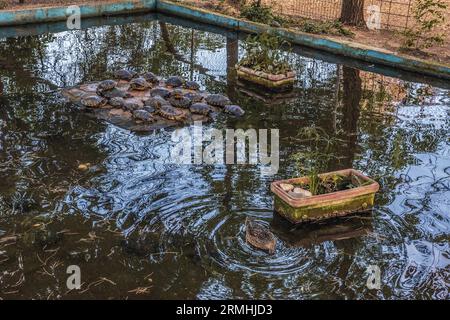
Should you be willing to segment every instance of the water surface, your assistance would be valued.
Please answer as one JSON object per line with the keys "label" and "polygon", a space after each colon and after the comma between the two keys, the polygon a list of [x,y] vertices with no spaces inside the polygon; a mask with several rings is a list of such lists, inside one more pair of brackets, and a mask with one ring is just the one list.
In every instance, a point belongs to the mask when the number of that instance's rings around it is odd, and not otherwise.
{"label": "water surface", "polygon": [[[309,299],[347,298],[384,299],[448,299],[450,283],[450,91],[437,86],[397,79],[353,68],[335,57],[332,63],[322,60],[322,54],[296,47],[289,55],[298,77],[293,95],[265,103],[236,82],[233,66],[244,53],[237,34],[180,26],[161,18],[123,24],[92,26],[82,30],[0,38],[0,240],[0,298],[103,298],[212,299],[216,298]],[[170,162],[171,129],[137,134],[88,117],[61,98],[58,88],[104,79],[121,67],[167,76],[176,74],[199,82],[207,91],[227,94],[248,111],[242,119],[221,117],[208,128],[280,129],[280,169],[275,176],[262,176],[259,165],[175,165]],[[341,141],[333,148],[328,170],[353,167],[376,179],[381,187],[373,213],[334,220],[325,224],[293,227],[273,213],[273,197],[269,189],[270,181],[299,175],[299,168],[292,156],[310,147],[296,136],[306,126],[320,127]],[[275,254],[271,255],[255,250],[245,242],[245,217],[255,217],[270,226],[279,239]],[[80,265],[83,285],[81,290],[68,290],[66,268],[70,265]],[[381,271],[381,289],[367,289],[367,267],[377,265]],[[89,171],[80,171],[78,165],[91,164]]]}

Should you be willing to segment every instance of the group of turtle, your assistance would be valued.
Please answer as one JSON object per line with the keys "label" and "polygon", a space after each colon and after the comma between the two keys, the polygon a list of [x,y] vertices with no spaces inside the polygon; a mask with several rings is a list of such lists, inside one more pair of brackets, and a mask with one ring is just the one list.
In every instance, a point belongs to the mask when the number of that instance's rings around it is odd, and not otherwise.
{"label": "group of turtle", "polygon": [[[128,82],[129,86],[128,90],[122,90],[118,88],[118,82],[115,80],[105,80],[99,83],[96,90],[96,95],[89,95],[82,98],[81,102],[84,106],[94,108],[102,107],[108,104],[115,108],[121,108],[132,113],[133,117],[137,120],[145,122],[153,122],[157,120],[153,115],[158,115],[169,120],[180,121],[186,121],[186,113],[179,109],[187,109],[193,114],[198,114],[206,116],[210,116],[214,111],[213,107],[221,109],[226,113],[236,116],[242,116],[245,112],[241,107],[234,105],[226,96],[219,94],[206,94],[200,91],[200,85],[194,81],[186,81],[182,78],[178,76],[172,76],[162,81],[160,81],[156,75],[151,72],[147,72],[141,75],[128,70],[119,70],[114,73],[117,80],[124,80]],[[128,99],[133,97],[132,91],[144,91],[149,90],[150,95],[142,100],[143,106],[134,99]]]}

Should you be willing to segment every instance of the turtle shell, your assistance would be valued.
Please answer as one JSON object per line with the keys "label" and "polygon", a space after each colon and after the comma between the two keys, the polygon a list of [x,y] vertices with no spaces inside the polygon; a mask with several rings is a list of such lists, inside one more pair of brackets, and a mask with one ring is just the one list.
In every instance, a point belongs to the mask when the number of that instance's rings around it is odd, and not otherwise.
{"label": "turtle shell", "polygon": [[159,96],[154,96],[156,97],[152,97],[145,101],[144,104],[145,106],[149,106],[154,108],[156,109],[160,107],[162,105],[168,104],[168,102],[166,100]]}
{"label": "turtle shell", "polygon": [[224,108],[224,112],[230,114],[231,114],[235,116],[242,116],[246,113],[245,112],[240,106],[236,105],[226,105]]}
{"label": "turtle shell", "polygon": [[133,111],[133,115],[134,119],[139,120],[145,122],[155,122],[156,120],[149,112],[145,110],[140,109],[138,110]]}
{"label": "turtle shell", "polygon": [[193,81],[186,81],[185,85],[183,86],[187,89],[192,90],[198,90],[200,89],[200,85],[197,82]]}
{"label": "turtle shell", "polygon": [[189,108],[191,104],[191,100],[183,96],[180,98],[178,98],[172,97],[168,100],[171,105],[178,108]]}
{"label": "turtle shell", "polygon": [[114,97],[109,100],[109,104],[114,107],[118,108],[122,108],[124,106],[125,102],[125,100],[121,97]]}
{"label": "turtle shell", "polygon": [[157,87],[150,90],[150,94],[152,97],[159,96],[160,96],[165,99],[166,98],[168,98],[171,94],[171,93],[168,89],[161,87]]}
{"label": "turtle shell", "polygon": [[144,110],[150,113],[155,113],[157,109],[155,107],[151,106],[144,105],[142,108],[142,110]]}
{"label": "turtle shell", "polygon": [[191,113],[196,114],[207,115],[212,111],[210,106],[208,104],[202,103],[195,103],[191,105],[190,108]]}
{"label": "turtle shell", "polygon": [[106,80],[102,81],[98,84],[97,89],[98,92],[102,92],[106,91],[111,90],[116,87],[117,83],[116,81],[108,79],[109,80]]}
{"label": "turtle shell", "polygon": [[165,82],[166,86],[173,87],[181,87],[183,85],[184,81],[181,77],[177,76],[170,76]]}
{"label": "turtle shell", "polygon": [[101,92],[98,94],[108,99],[110,99],[116,97],[126,98],[130,98],[133,96],[129,93],[124,91],[117,88],[113,88],[113,89]]}
{"label": "turtle shell", "polygon": [[143,78],[135,78],[130,81],[130,89],[135,90],[141,91],[145,90],[150,87],[150,84]]}
{"label": "turtle shell", "polygon": [[141,109],[141,105],[139,103],[132,101],[125,101],[123,105],[123,108],[128,111],[132,111],[136,110]]}
{"label": "turtle shell", "polygon": [[185,114],[181,111],[175,108],[170,105],[166,104],[167,105],[162,105],[157,111],[157,112],[160,116],[170,120],[181,121],[185,120]]}
{"label": "turtle shell", "polygon": [[87,107],[98,108],[104,106],[107,102],[107,100],[99,96],[95,95],[90,95],[92,96],[83,97],[81,100],[81,104]]}
{"label": "turtle shell", "polygon": [[158,78],[157,77],[154,73],[150,72],[147,72],[143,74],[142,77],[143,78],[148,82],[154,84],[158,84],[159,82]]}
{"label": "turtle shell", "polygon": [[228,97],[225,96],[220,94],[211,94],[207,96],[206,97],[205,99],[207,103],[213,106],[222,107],[224,107],[231,104],[231,102]]}
{"label": "turtle shell", "polygon": [[203,95],[196,92],[189,92],[185,94],[184,95],[184,96],[192,101],[192,103],[195,103],[202,102],[204,97],[203,96]]}
{"label": "turtle shell", "polygon": [[130,81],[131,80],[136,76],[136,72],[123,69],[121,69],[114,72],[115,79],[116,78],[122,80]]}
{"label": "turtle shell", "polygon": [[178,99],[183,97],[184,95],[184,93],[182,89],[175,89],[170,93],[170,97],[172,98],[176,98]]}

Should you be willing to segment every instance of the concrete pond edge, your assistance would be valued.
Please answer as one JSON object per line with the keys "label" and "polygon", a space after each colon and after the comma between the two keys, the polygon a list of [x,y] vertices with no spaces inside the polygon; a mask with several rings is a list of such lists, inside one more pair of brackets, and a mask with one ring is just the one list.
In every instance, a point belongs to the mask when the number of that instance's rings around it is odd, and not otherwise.
{"label": "concrete pond edge", "polygon": [[[396,53],[379,48],[368,46],[351,41],[310,34],[291,29],[271,27],[267,25],[248,21],[204,9],[165,0],[126,0],[122,1],[93,4],[79,4],[82,18],[149,12],[166,14],[180,17],[199,22],[248,33],[258,33],[269,31],[295,44],[372,63],[379,64],[433,77],[450,80],[450,65],[442,64]],[[28,24],[43,23],[66,20],[72,13],[67,6],[33,8],[14,10],[6,10],[0,11],[0,33],[2,27],[18,26]]]}

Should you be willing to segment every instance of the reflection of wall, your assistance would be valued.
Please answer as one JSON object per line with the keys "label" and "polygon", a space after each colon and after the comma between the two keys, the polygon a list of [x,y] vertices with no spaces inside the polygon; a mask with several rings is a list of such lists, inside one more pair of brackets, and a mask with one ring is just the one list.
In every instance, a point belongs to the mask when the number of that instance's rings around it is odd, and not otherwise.
{"label": "reflection of wall", "polygon": [[405,82],[399,79],[389,77],[377,74],[361,71],[360,76],[362,81],[363,99],[361,109],[370,109],[375,112],[382,113],[392,112],[396,105],[400,104],[407,97],[408,93]]}

